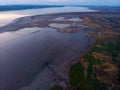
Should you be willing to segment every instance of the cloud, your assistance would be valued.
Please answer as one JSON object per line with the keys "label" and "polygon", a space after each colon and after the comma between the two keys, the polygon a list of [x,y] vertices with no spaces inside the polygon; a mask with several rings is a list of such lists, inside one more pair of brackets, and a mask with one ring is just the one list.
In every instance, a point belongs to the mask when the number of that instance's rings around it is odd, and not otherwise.
{"label": "cloud", "polygon": [[45,5],[49,4],[53,5],[51,4],[58,4],[56,5],[60,4],[62,4],[66,5],[64,4],[71,5],[69,4],[74,5],[120,5],[120,0],[0,0],[0,4],[47,4]]}
{"label": "cloud", "polygon": [[45,3],[60,3],[64,2],[68,3],[73,2],[83,2],[87,0],[0,0],[0,4],[5,3],[29,3],[27,4],[31,3],[35,4],[34,3],[38,4]]}
{"label": "cloud", "polygon": [[45,1],[54,2],[82,2],[87,0],[73,0],[75,1],[71,0],[47,0]]}
{"label": "cloud", "polygon": [[[47,0],[52,2],[57,1],[58,3],[59,1],[66,1],[66,0]],[[67,1],[68,1],[68,0]]]}

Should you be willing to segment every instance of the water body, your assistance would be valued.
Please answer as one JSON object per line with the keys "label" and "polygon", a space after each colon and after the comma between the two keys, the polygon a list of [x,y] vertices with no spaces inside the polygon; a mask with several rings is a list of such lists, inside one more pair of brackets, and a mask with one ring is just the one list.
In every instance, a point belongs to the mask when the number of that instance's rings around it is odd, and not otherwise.
{"label": "water body", "polygon": [[[0,33],[0,90],[46,90],[50,90],[49,81],[55,77],[56,77],[54,73],[52,71],[48,66],[49,64],[54,70],[58,75],[59,73],[63,74],[61,70],[67,64],[81,55],[88,49],[90,44],[94,42],[90,42],[89,38],[84,34],[79,32],[73,33],[64,33],[58,32],[58,30],[46,26],[45,28],[31,27],[33,28],[25,28],[15,31]],[[45,14],[56,13],[67,12],[71,12],[71,8],[75,12],[84,12],[93,11],[86,8],[76,7],[64,7],[60,8],[54,8],[40,9],[28,10],[14,11],[4,12],[0,13],[1,25],[4,25],[8,23],[13,19],[25,16]]]}
{"label": "water body", "polygon": [[[52,74],[51,69],[48,68],[47,63],[54,67],[53,69],[56,69],[55,73],[60,73],[61,68],[69,62],[70,62],[80,56],[85,50],[89,48],[89,40],[87,36],[83,34],[79,33],[63,33],[59,32],[55,29],[49,28],[37,28],[33,27],[35,28],[27,28],[21,29],[17,31],[1,33],[0,36],[0,90],[19,90],[20,87],[24,87],[20,90],[35,90],[38,88],[41,90],[48,90],[49,86],[47,82],[48,82],[55,77],[53,73]],[[33,81],[30,85],[26,86],[24,86],[31,82],[32,81]],[[36,75],[38,75],[38,77],[35,78]]]}
{"label": "water body", "polygon": [[69,7],[71,6],[68,6],[64,7],[58,7],[54,8],[56,7],[52,8],[47,8],[37,9],[23,10],[9,11],[4,12],[0,12],[0,26],[1,26],[5,25],[9,23],[13,20],[17,18],[26,16],[37,15],[51,14],[56,13],[72,12],[95,12],[95,10],[92,10],[86,7],[71,7],[73,6]]}

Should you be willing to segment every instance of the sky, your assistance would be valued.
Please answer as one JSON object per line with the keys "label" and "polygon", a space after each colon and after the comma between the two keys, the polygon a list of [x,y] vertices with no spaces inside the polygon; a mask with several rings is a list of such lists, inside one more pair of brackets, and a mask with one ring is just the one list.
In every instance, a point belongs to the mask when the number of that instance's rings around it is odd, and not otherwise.
{"label": "sky", "polygon": [[120,0],[0,0],[0,5],[16,4],[33,4],[48,5],[100,5],[115,6],[120,6]]}

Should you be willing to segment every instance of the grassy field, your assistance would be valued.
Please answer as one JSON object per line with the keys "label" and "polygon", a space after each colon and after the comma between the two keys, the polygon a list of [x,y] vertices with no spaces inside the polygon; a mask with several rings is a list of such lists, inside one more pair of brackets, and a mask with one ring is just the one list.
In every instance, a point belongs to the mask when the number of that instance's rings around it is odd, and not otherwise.
{"label": "grassy field", "polygon": [[[110,85],[114,83],[113,81],[116,76],[116,73],[119,67],[118,66],[120,65],[120,61],[118,60],[120,51],[119,40],[119,36],[112,36],[114,37],[109,37],[102,39],[98,40],[90,51],[76,64],[71,67],[70,74],[70,83],[73,89],[74,90],[107,90]],[[85,63],[88,63],[86,69]],[[86,77],[85,73],[86,71],[87,75]]]}

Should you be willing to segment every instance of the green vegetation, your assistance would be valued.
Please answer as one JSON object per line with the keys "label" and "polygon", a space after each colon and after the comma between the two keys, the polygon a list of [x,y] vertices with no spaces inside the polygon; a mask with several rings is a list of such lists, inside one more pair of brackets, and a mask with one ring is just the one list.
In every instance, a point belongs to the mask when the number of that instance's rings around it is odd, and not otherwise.
{"label": "green vegetation", "polygon": [[[72,66],[70,72],[70,83],[73,89],[74,88],[76,90],[107,90],[108,86],[111,84],[112,79],[114,79],[114,75],[117,65],[115,64],[120,64],[120,62],[117,60],[115,59],[118,57],[118,53],[120,52],[119,40],[118,36],[115,36],[111,37],[105,38],[101,40],[98,40],[90,51],[82,58],[83,62],[82,63],[80,59],[80,62]],[[87,75],[86,77],[85,75],[85,68],[83,64],[85,62],[89,63],[88,64],[87,71],[86,69]],[[111,81],[108,80],[111,79]],[[111,70],[110,72],[108,71]],[[103,80],[106,79],[105,81]]]}
{"label": "green vegetation", "polygon": [[86,61],[87,59],[89,63],[89,64],[87,72],[87,77],[85,77],[84,72],[84,68],[81,63],[78,63],[71,67],[71,72],[70,70],[71,75],[70,78],[70,83],[72,86],[73,87],[77,89],[78,90],[106,90],[106,85],[102,83],[98,80],[96,76],[93,72],[92,67],[94,64],[99,64],[100,62],[96,60],[89,54],[88,54],[84,57]]}
{"label": "green vegetation", "polygon": [[[98,52],[105,53],[110,55],[112,59],[112,61],[114,64],[118,64],[119,63],[120,65],[120,61],[116,60],[117,56],[120,51],[120,42],[119,38],[120,38],[119,36],[112,36],[114,37],[110,37],[97,41],[95,45],[92,49],[92,52]],[[99,46],[99,47],[96,46],[100,45]]]}

